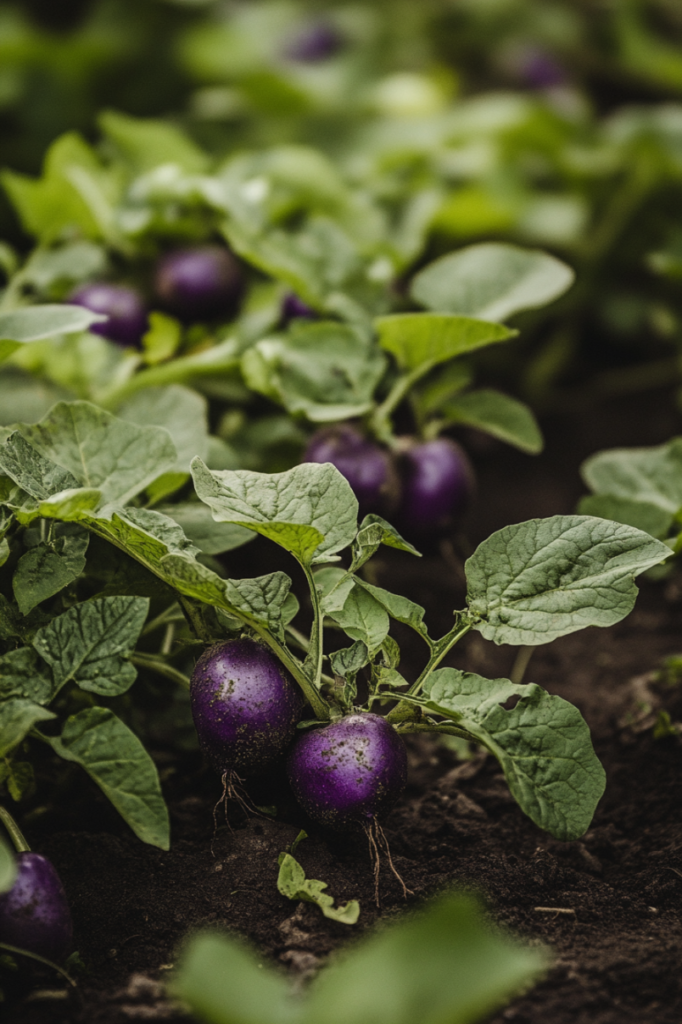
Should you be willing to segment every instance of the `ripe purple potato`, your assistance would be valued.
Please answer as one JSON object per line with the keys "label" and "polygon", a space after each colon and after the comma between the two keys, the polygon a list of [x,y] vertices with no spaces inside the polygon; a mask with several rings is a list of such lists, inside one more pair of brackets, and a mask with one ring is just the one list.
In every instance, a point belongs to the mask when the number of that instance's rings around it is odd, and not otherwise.
{"label": "ripe purple potato", "polygon": [[216,316],[230,314],[235,312],[244,287],[244,277],[239,262],[228,248],[215,244],[199,246],[171,251],[160,258],[155,269],[154,286],[156,295],[166,309],[185,321],[210,319]]}
{"label": "ripe purple potato", "polygon": [[18,872],[16,880],[10,891],[0,895],[0,941],[26,950],[55,962],[63,962],[70,952],[72,940],[72,922],[70,910],[61,881],[55,869],[48,859],[38,853],[22,852],[16,858]]}
{"label": "ripe purple potato", "polygon": [[470,461],[461,446],[446,437],[412,445],[405,451],[402,466],[402,500],[397,515],[398,527],[409,537],[436,536],[446,533],[466,507],[474,489],[474,475]]}
{"label": "ripe purple potato", "polygon": [[242,770],[249,772],[265,768],[279,757],[293,738],[304,704],[302,693],[290,675],[268,649],[251,639],[243,638],[214,644],[201,655],[191,678],[190,687],[191,708],[201,747],[219,774]]}
{"label": "ripe purple potato", "polygon": [[89,330],[107,338],[122,346],[140,347],[141,339],[148,327],[147,313],[143,299],[137,291],[129,286],[112,284],[104,282],[93,282],[79,287],[71,295],[69,301],[97,313],[107,315],[109,319],[105,322],[92,325]]}
{"label": "ripe purple potato", "polygon": [[387,515],[395,505],[398,493],[398,480],[390,453],[365,437],[349,424],[339,424],[319,430],[310,440],[304,454],[303,462],[330,463],[335,466],[348,481],[358,501],[360,517],[370,513]]}
{"label": "ripe purple potato", "polygon": [[285,323],[298,318],[313,319],[317,318],[317,313],[294,293],[288,293],[285,297],[282,303],[282,318]]}
{"label": "ripe purple potato", "polygon": [[309,730],[297,740],[288,758],[288,777],[295,797],[310,817],[317,822],[330,828],[341,829],[352,823],[367,824],[380,813],[393,805],[402,793],[407,780],[407,754],[402,740],[393,727],[381,716],[370,713],[354,713],[324,728]]}
{"label": "ripe purple potato", "polygon": [[285,47],[285,56],[294,61],[304,63],[316,63],[324,61],[335,55],[343,46],[344,40],[338,29],[328,20],[321,17],[300,27],[298,33],[292,36]]}

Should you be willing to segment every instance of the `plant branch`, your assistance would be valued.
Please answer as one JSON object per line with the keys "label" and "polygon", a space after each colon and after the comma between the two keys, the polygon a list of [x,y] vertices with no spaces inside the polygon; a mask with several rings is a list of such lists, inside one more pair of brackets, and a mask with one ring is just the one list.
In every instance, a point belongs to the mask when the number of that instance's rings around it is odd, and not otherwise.
{"label": "plant branch", "polygon": [[4,949],[10,953],[27,957],[48,966],[63,976],[72,987],[78,987],[73,978],[61,967],[52,961],[39,955],[19,947],[16,947],[7,943],[0,941],[0,949]]}
{"label": "plant branch", "polygon": [[0,819],[11,839],[17,853],[30,852],[31,849],[13,817],[4,807],[0,806]]}
{"label": "plant branch", "polygon": [[[411,696],[415,696],[419,694],[428,678],[450,650],[471,630],[473,623],[465,618],[463,626],[458,619],[452,630],[433,645],[431,656],[427,664],[418,678],[406,693]],[[407,701],[402,700],[387,716],[388,721],[395,723],[404,720],[411,706]]]}
{"label": "plant branch", "polygon": [[147,669],[167,678],[177,683],[188,691],[190,687],[190,678],[157,656],[141,653],[135,653],[128,659],[136,666]]}
{"label": "plant branch", "polygon": [[369,421],[370,429],[380,441],[390,445],[393,440],[393,433],[390,418],[393,412],[403,400],[417,381],[430,372],[435,364],[431,361],[422,364],[409,373],[399,376],[393,385],[385,399],[374,411]]}

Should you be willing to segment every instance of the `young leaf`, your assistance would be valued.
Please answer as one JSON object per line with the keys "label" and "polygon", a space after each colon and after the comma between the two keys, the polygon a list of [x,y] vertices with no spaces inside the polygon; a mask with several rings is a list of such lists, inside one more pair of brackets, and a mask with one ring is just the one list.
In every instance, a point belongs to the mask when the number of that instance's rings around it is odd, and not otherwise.
{"label": "young leaf", "polygon": [[10,312],[0,313],[0,363],[26,343],[63,334],[83,331],[95,323],[106,321],[107,317],[76,305],[60,304],[46,304],[23,308]]}
{"label": "young leaf", "polygon": [[596,494],[612,496],[650,504],[668,512],[672,517],[682,506],[682,438],[675,438],[663,445],[649,448],[615,449],[593,455],[583,463],[581,470],[584,481]]}
{"label": "young leaf", "polygon": [[282,853],[279,859],[279,871],[277,885],[280,894],[291,900],[310,902],[317,905],[325,917],[351,926],[357,922],[360,912],[360,906],[356,899],[334,908],[334,898],[323,891],[327,888],[327,883],[306,878],[305,871],[290,853]]}
{"label": "young leaf", "polygon": [[370,584],[358,577],[355,582],[372,596],[388,613],[394,619],[409,626],[413,629],[429,643],[427,628],[423,620],[424,608],[406,598]]}
{"label": "young leaf", "polygon": [[492,344],[504,341],[516,336],[518,332],[497,324],[461,316],[418,313],[406,313],[380,317],[375,322],[380,346],[394,355],[401,369],[410,371],[422,367],[429,367]]}
{"label": "young leaf", "polygon": [[466,563],[469,611],[475,628],[486,638],[498,644],[542,644],[591,625],[608,626],[620,621],[632,610],[638,593],[633,579],[643,571],[665,560],[671,553],[667,546],[637,529],[597,518],[578,516],[555,516],[505,527],[485,540]]}
{"label": "young leaf", "polygon": [[0,758],[5,756],[23,741],[28,732],[39,722],[52,719],[56,716],[51,712],[28,699],[14,698],[0,702]]}
{"label": "young leaf", "polygon": [[370,655],[366,644],[362,641],[356,641],[349,647],[333,652],[330,656],[332,671],[343,679],[352,678],[364,667],[369,663]]}
{"label": "young leaf", "polygon": [[352,639],[362,641],[368,649],[371,657],[378,650],[389,631],[389,617],[380,603],[365,589],[356,585],[347,598],[342,609],[328,614],[344,631]]}
{"label": "young leaf", "polygon": [[543,449],[543,439],[540,429],[532,412],[526,405],[500,392],[486,389],[481,389],[466,393],[445,404],[441,411],[450,423],[460,423],[473,427],[531,454],[538,454]]}
{"label": "young leaf", "polygon": [[492,321],[503,321],[521,310],[538,308],[555,300],[571,287],[575,276],[571,268],[554,257],[539,250],[528,250],[506,243],[490,243],[472,245],[439,258],[415,275],[410,292],[412,298],[421,305],[436,312],[450,312]]}
{"label": "young leaf", "polygon": [[[177,459],[176,451],[167,430],[156,427],[141,427],[117,418],[87,401],[59,402],[39,423],[34,425],[20,424],[18,430],[31,447],[44,458],[68,471],[81,487],[100,489],[105,502],[125,503],[140,492],[158,476],[173,469]],[[64,490],[74,484],[64,484],[59,489]]]}
{"label": "young leaf", "polygon": [[284,473],[264,474],[244,470],[211,472],[198,458],[191,465],[197,496],[211,508],[216,521],[237,523],[263,535],[281,545],[305,565],[330,560],[330,556],[349,545],[356,534],[358,504],[349,484],[332,464],[301,464]]}
{"label": "young leaf", "polygon": [[374,514],[370,514],[365,516],[359,528],[353,546],[353,556],[351,571],[355,572],[373,556],[381,544],[408,552],[421,558],[421,555],[414,546],[404,539],[393,526],[380,516]]}
{"label": "young leaf", "polygon": [[19,559],[12,581],[13,592],[21,613],[26,615],[41,602],[54,595],[79,577],[85,566],[85,556],[89,539],[88,533],[77,526],[69,524],[60,528],[52,545],[41,543],[30,549]]}
{"label": "young leaf", "polygon": [[128,690],[136,678],[136,668],[126,659],[134,648],[148,612],[149,600],[141,597],[115,596],[95,599],[75,605],[36,632],[32,646],[51,667],[56,687],[60,688],[73,679],[81,689],[105,696],[115,696]]}
{"label": "young leaf", "polygon": [[598,517],[614,521],[640,529],[654,537],[661,539],[666,537],[674,521],[674,516],[668,511],[655,504],[609,494],[595,494],[582,497],[577,508],[578,514]]}
{"label": "young leaf", "polygon": [[57,692],[51,673],[45,671],[44,667],[39,665],[37,654],[31,647],[20,647],[0,657],[0,701],[12,698],[24,698],[41,705],[49,704]]}
{"label": "young leaf", "polygon": [[81,765],[101,789],[136,835],[145,842],[167,851],[170,845],[168,812],[161,791],[157,770],[149,755],[133,732],[110,710],[100,707],[92,707],[68,718],[60,736],[49,739],[56,753],[63,758]]}
{"label": "young leaf", "polygon": [[[478,675],[449,668],[435,671],[431,677],[427,698],[429,710],[451,718],[497,757],[504,772],[511,792],[521,808],[537,825],[561,840],[577,839],[587,830],[605,787],[605,773],[593,750],[589,729],[577,708],[558,696],[551,695],[535,684],[517,685],[506,679],[488,680]],[[521,699],[510,711],[501,706],[512,695],[521,695]]]}

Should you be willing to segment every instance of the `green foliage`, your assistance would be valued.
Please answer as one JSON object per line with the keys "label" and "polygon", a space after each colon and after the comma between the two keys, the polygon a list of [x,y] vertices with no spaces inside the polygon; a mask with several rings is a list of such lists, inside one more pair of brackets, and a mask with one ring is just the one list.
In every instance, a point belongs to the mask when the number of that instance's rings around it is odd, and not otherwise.
{"label": "green foliage", "polygon": [[468,317],[442,314],[410,313],[381,317],[376,322],[380,346],[394,355],[400,367],[411,371],[426,365],[430,367],[495,343],[504,341],[516,336],[517,332],[503,326]]}
{"label": "green foliage", "polygon": [[305,871],[290,853],[282,853],[279,858],[279,871],[277,885],[279,891],[282,895],[291,900],[310,902],[318,906],[325,917],[351,926],[357,922],[360,912],[360,904],[354,900],[334,908],[334,898],[323,891],[327,888],[327,883],[306,878]]}

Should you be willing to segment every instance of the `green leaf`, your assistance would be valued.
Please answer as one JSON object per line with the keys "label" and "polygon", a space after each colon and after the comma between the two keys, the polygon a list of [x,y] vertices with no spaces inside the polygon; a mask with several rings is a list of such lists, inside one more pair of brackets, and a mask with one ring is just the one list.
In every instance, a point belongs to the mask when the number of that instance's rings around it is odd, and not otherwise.
{"label": "green leaf", "polygon": [[314,422],[332,422],[362,415],[372,408],[374,391],[385,371],[386,361],[384,356],[349,327],[341,323],[329,321],[309,324],[294,324],[287,335],[262,339],[246,351],[242,359],[242,368],[247,385],[278,402],[293,414],[301,413]]}
{"label": "green leaf", "polygon": [[310,902],[317,905],[325,917],[351,926],[357,922],[360,912],[360,904],[354,900],[334,908],[334,898],[324,892],[327,887],[327,883],[306,878],[305,871],[290,853],[283,853],[279,859],[279,871],[277,885],[280,894],[291,900]]}
{"label": "green leaf", "polygon": [[380,346],[394,355],[399,366],[408,371],[423,367],[429,367],[487,346],[510,339],[519,333],[501,325],[461,316],[420,313],[406,313],[380,317],[375,322]]}
{"label": "green leaf", "polygon": [[21,613],[26,615],[41,602],[56,594],[79,577],[85,566],[86,560],[85,556],[89,539],[87,532],[72,524],[64,525],[55,530],[56,536],[51,544],[41,543],[27,551],[19,560],[12,581],[13,592]]}
{"label": "green leaf", "polygon": [[[511,792],[521,808],[537,825],[561,840],[575,840],[586,832],[605,787],[605,773],[593,750],[589,729],[577,708],[558,696],[551,695],[535,684],[514,684],[506,679],[489,680],[478,675],[447,668],[432,673],[427,700],[427,709],[451,718],[497,758],[504,772]],[[502,704],[516,694],[521,698],[511,710],[505,710]]]}
{"label": "green leaf", "polygon": [[615,449],[599,453],[586,460],[581,467],[582,477],[593,492],[653,505],[673,515],[682,507],[682,438],[675,438],[663,445],[649,448]]}
{"label": "green leaf", "polygon": [[428,630],[423,620],[424,608],[404,597],[367,583],[358,576],[355,581],[357,585],[369,593],[386,611],[393,619],[409,626],[422,636],[428,643]]}
{"label": "green leaf", "polygon": [[9,357],[24,344],[58,335],[84,331],[88,329],[92,324],[107,321],[107,317],[76,305],[60,304],[45,304],[23,308],[12,312],[0,313],[0,362]]}
{"label": "green leaf", "polygon": [[320,596],[320,610],[324,614],[340,611],[343,607],[347,598],[355,584],[354,578],[341,568],[335,567],[325,567],[316,571],[314,577],[315,586]]}
{"label": "green leaf", "polygon": [[23,741],[28,732],[39,722],[52,719],[56,716],[51,712],[28,699],[13,698],[0,703],[0,757],[4,757]]}
{"label": "green leaf", "polygon": [[90,600],[74,606],[37,631],[33,640],[33,647],[52,668],[56,688],[60,688],[73,679],[81,689],[105,696],[115,696],[128,690],[136,678],[136,669],[127,659],[134,648],[148,613],[149,599],[138,597],[114,596]]}
{"label": "green leaf", "polygon": [[205,398],[196,392],[180,385],[172,385],[164,388],[149,388],[133,396],[117,408],[116,414],[120,419],[134,423],[142,427],[161,427],[168,431],[177,453],[177,460],[171,472],[188,473],[192,459],[197,456],[207,461],[209,449],[208,422],[208,404]]}
{"label": "green leaf", "polygon": [[543,440],[541,432],[533,413],[525,404],[495,390],[482,389],[466,393],[446,403],[442,408],[442,412],[451,423],[461,423],[485,432],[528,453],[537,454],[543,449]]}
{"label": "green leaf", "polygon": [[160,507],[157,511],[167,516],[179,525],[189,540],[203,553],[213,555],[235,549],[254,540],[256,535],[250,530],[230,523],[219,523],[214,520],[209,508],[202,503],[193,501]]}
{"label": "green leaf", "polygon": [[577,509],[578,514],[595,516],[632,526],[660,539],[665,538],[673,524],[674,516],[659,505],[608,494],[598,494],[581,497]]}
{"label": "green leaf", "polygon": [[60,737],[50,737],[49,741],[57,754],[63,758],[81,765],[100,788],[140,840],[168,851],[170,845],[168,812],[161,791],[157,770],[151,758],[133,732],[110,710],[100,707],[93,707],[71,716],[66,720]]}
{"label": "green leaf", "polygon": [[420,552],[404,539],[393,526],[380,516],[373,514],[365,516],[359,528],[353,546],[353,556],[351,571],[355,572],[373,556],[381,544],[421,557]]}
{"label": "green leaf", "polygon": [[376,1024],[380,1021],[401,1024],[472,1024],[486,1018],[543,972],[547,964],[547,954],[541,947],[528,948],[493,927],[484,917],[478,902],[468,895],[449,894],[415,915],[407,915],[353,946],[317,975],[309,989],[302,1011],[301,1024]]}
{"label": "green leaf", "polygon": [[[175,448],[167,431],[157,427],[141,427],[118,418],[88,402],[59,402],[37,425],[19,424],[17,428],[23,437],[37,453],[73,476],[77,486],[100,489],[104,502],[117,502],[123,504],[139,493],[159,475],[172,469],[177,459]],[[58,490],[74,485],[64,483]],[[6,466],[1,467],[12,477]],[[17,483],[27,489],[20,479]]]}
{"label": "green leaf", "polygon": [[[53,248],[38,248],[33,251],[21,270],[21,281],[30,284],[42,293],[52,290],[55,286],[59,288],[89,279],[103,277],[108,269],[106,252],[103,246],[87,241],[82,240],[70,242]],[[54,309],[64,307],[55,305]]]}
{"label": "green leaf", "polygon": [[39,664],[37,654],[31,647],[20,647],[0,657],[0,701],[12,698],[24,698],[41,705],[49,704],[57,692],[50,672],[46,673],[45,668]]}
{"label": "green leaf", "polygon": [[13,851],[9,845],[0,836],[0,894],[11,891],[17,876],[17,869],[15,856]]}
{"label": "green leaf", "polygon": [[355,641],[350,647],[337,650],[330,655],[330,661],[333,673],[344,679],[353,678],[364,667],[369,663],[370,654],[366,644],[362,641]]}
{"label": "green leaf", "polygon": [[555,516],[505,527],[484,541],[465,565],[468,588],[468,603],[474,626],[486,638],[498,644],[533,645],[542,644],[591,625],[608,626],[620,621],[632,610],[638,593],[633,579],[643,571],[665,560],[671,553],[667,546],[634,528],[600,519],[582,516]]}
{"label": "green leaf", "polygon": [[78,489],[78,481],[70,472],[39,453],[19,432],[15,431],[5,440],[0,443],[0,470],[31,496],[38,499],[45,499],[54,494]]}
{"label": "green leaf", "polygon": [[473,245],[439,258],[419,272],[413,279],[410,293],[415,302],[433,311],[454,313],[492,321],[503,321],[521,310],[538,308],[555,300],[571,287],[575,276],[571,268],[554,257],[539,250],[523,249],[510,244],[493,242]]}
{"label": "green leaf", "polygon": [[135,118],[113,110],[101,112],[98,118],[99,127],[138,171],[151,171],[163,164],[174,164],[191,173],[200,173],[207,168],[208,158],[181,129],[165,120]]}
{"label": "green leaf", "polygon": [[19,762],[7,759],[5,761],[4,770],[6,773],[4,781],[10,795],[15,802],[19,802],[31,789],[35,781],[35,774],[32,765],[28,762]]}
{"label": "green leaf", "polygon": [[357,501],[347,481],[332,464],[301,464],[286,472],[277,474],[262,474],[244,470],[211,472],[198,458],[191,465],[197,496],[211,508],[216,521],[237,523],[263,535],[281,545],[304,564],[328,561],[333,554],[351,544],[357,529]]}
{"label": "green leaf", "polygon": [[151,312],[148,317],[150,326],[148,330],[142,337],[142,344],[145,362],[150,366],[154,366],[171,358],[179,348],[182,340],[182,326],[178,320],[159,312]]}
{"label": "green leaf", "polygon": [[350,593],[341,610],[327,613],[344,631],[352,639],[362,641],[368,649],[371,657],[379,649],[389,630],[389,617],[380,603],[362,586],[356,585]]}

